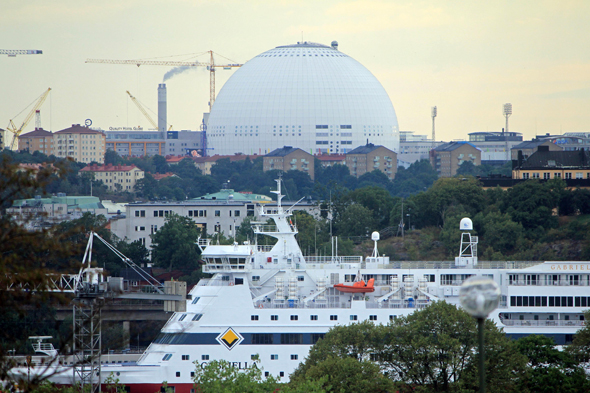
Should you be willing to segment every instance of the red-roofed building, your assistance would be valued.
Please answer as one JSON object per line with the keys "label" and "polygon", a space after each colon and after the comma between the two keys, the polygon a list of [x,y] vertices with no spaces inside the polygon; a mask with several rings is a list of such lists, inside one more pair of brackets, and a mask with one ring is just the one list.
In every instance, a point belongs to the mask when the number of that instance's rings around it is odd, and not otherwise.
{"label": "red-roofed building", "polygon": [[164,158],[166,158],[166,162],[170,165],[176,165],[181,161],[185,159],[189,159],[189,157],[187,156],[180,156],[168,155]]}
{"label": "red-roofed building", "polygon": [[100,180],[107,186],[109,190],[126,191],[133,191],[137,181],[140,179],[144,178],[144,171],[133,165],[115,165],[110,164],[106,165],[90,165],[81,169],[80,172],[89,172],[94,174],[96,180]]}
{"label": "red-roofed building", "polygon": [[151,174],[153,178],[157,181],[169,177],[178,177],[176,174],[169,172],[162,174],[159,173]]}
{"label": "red-roofed building", "polygon": [[323,154],[321,155],[317,155],[316,157],[320,162],[322,167],[330,167],[337,164],[344,165],[346,165],[346,158],[345,154]]}
{"label": "red-roofed building", "polygon": [[105,146],[106,142],[106,135],[103,133],[75,123],[72,127],[54,133],[54,148],[53,153],[55,156],[64,158],[69,157],[73,158],[75,161],[89,163],[93,162],[104,163]]}

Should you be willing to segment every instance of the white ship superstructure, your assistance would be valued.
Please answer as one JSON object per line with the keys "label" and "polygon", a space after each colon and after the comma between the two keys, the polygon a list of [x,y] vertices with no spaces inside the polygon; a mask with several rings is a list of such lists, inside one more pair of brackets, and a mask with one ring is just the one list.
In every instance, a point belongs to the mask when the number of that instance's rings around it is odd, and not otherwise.
{"label": "white ship superstructure", "polygon": [[[477,238],[470,235],[467,218],[462,221],[463,236],[459,255],[454,262],[400,262],[378,255],[376,246],[372,256],[366,258],[337,256],[317,257],[303,256],[296,240],[297,229],[290,219],[291,211],[282,209],[280,183],[278,181],[278,206],[271,209],[260,207],[260,217],[273,220],[274,226],[262,221],[253,223],[254,233],[277,239],[271,246],[252,243],[225,245],[202,244],[203,272],[214,274],[211,279],[202,279],[190,292],[185,312],[175,312],[136,364],[102,365],[102,379],[113,375],[134,392],[153,392],[161,388],[163,380],[177,392],[191,392],[195,365],[202,366],[215,359],[223,359],[242,369],[251,366],[257,358],[257,366],[263,368],[263,375],[272,375],[286,382],[291,372],[305,359],[311,346],[335,325],[344,325],[368,320],[382,324],[425,307],[431,302],[443,300],[459,305],[459,289],[463,281],[474,275],[492,278],[500,285],[502,293],[501,306],[489,317],[510,336],[517,338],[529,334],[544,334],[552,337],[557,344],[567,344],[584,322],[583,311],[590,307],[590,262],[477,262]],[[71,384],[73,374],[69,371],[53,378],[56,382]],[[364,287],[354,284],[364,280]]]}

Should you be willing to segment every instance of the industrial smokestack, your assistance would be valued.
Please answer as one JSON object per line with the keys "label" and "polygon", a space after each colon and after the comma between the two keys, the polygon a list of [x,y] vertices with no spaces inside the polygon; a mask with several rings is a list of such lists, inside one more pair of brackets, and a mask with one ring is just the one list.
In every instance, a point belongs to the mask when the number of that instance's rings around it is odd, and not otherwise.
{"label": "industrial smokestack", "polygon": [[166,84],[163,83],[158,85],[158,127],[159,131],[167,131],[167,99]]}

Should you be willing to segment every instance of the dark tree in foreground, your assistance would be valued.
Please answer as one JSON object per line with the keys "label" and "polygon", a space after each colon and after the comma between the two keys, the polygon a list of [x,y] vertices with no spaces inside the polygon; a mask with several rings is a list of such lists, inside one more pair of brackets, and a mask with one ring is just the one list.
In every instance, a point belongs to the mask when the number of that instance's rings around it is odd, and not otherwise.
{"label": "dark tree in foreground", "polygon": [[196,270],[199,267],[197,262],[200,255],[200,251],[196,243],[199,236],[200,230],[194,221],[187,217],[171,214],[166,218],[166,222],[157,232],[152,235],[152,261],[155,266],[166,268],[170,271],[177,269],[188,271]]}

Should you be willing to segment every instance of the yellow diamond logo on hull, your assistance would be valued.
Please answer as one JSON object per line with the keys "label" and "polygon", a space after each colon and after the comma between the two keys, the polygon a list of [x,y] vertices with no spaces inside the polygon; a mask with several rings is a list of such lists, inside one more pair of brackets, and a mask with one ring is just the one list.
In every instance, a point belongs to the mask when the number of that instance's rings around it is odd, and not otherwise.
{"label": "yellow diamond logo on hull", "polygon": [[217,337],[217,341],[223,345],[229,350],[230,350],[237,346],[244,339],[240,334],[236,332],[230,327],[225,332],[221,334]]}

